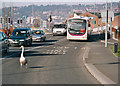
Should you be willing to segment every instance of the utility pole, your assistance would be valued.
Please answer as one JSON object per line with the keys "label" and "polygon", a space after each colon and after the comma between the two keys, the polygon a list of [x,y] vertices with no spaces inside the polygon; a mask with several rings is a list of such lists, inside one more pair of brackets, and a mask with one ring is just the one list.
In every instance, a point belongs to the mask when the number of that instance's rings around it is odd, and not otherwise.
{"label": "utility pole", "polygon": [[108,2],[106,2],[106,23],[105,36],[105,47],[107,47],[108,46],[107,41],[107,34],[108,22]]}
{"label": "utility pole", "polygon": [[95,27],[95,6],[96,2],[94,5],[94,21],[93,24],[94,22],[93,30]]}
{"label": "utility pole", "polygon": [[6,12],[5,7],[5,3],[3,1],[3,7],[4,15],[3,13],[4,17],[4,22],[3,29],[7,28],[5,27],[6,21],[6,17],[5,16]]}
{"label": "utility pole", "polygon": [[32,7],[32,19],[33,17],[32,22],[32,27],[34,27],[34,20],[33,22],[34,17],[34,13],[33,4]]}
{"label": "utility pole", "polygon": [[9,8],[7,14],[7,31],[9,29],[8,20],[11,8]]}
{"label": "utility pole", "polygon": [[[110,17],[110,38],[112,35],[112,17]],[[112,11],[112,0],[111,2],[111,13]]]}
{"label": "utility pole", "polygon": [[13,27],[13,4],[11,4],[11,24]]}

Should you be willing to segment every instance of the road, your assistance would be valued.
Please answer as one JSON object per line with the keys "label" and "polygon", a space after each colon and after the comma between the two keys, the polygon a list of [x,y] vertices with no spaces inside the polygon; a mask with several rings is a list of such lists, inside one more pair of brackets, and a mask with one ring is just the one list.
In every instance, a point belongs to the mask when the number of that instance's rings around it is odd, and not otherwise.
{"label": "road", "polygon": [[2,80],[3,84],[99,84],[99,82],[88,72],[83,63],[83,55],[85,51],[84,49],[87,45],[90,42],[84,41],[70,41],[66,40],[66,36],[57,36],[47,35],[47,39],[46,42],[34,42],[32,46],[30,47],[25,47],[25,49],[24,56],[27,58],[28,62],[28,69],[24,68],[20,69],[19,59],[21,51],[22,50],[18,48],[20,47],[10,47],[9,53],[6,55],[2,57],[6,58],[2,60],[2,68],[3,66],[2,73],[3,73]]}

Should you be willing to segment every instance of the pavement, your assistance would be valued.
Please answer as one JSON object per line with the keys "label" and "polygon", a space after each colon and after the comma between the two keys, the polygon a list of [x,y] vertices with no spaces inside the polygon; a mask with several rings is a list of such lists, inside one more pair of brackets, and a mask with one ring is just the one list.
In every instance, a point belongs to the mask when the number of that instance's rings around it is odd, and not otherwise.
{"label": "pavement", "polygon": [[[118,43],[118,41],[113,39],[108,39],[108,44],[114,45],[114,43]],[[105,40],[101,40],[102,43],[105,43]]]}
{"label": "pavement", "polygon": [[118,86],[120,86],[120,85],[118,85],[119,81],[118,77],[119,75],[119,69],[118,67],[120,66],[118,66],[120,63],[119,59],[113,54],[109,47],[110,46],[114,44],[114,42],[118,42],[112,39],[109,39],[108,42],[108,46],[106,49],[104,46],[104,42],[103,40],[99,42],[93,42],[88,44],[88,47],[86,47],[85,52],[85,54],[83,56],[83,61],[85,66],[90,73],[102,84],[116,84]]}

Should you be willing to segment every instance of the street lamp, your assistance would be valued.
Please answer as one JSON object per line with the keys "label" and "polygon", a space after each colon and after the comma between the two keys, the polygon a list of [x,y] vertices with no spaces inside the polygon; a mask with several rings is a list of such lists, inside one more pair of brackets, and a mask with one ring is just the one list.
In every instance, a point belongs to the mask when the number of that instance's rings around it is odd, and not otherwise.
{"label": "street lamp", "polygon": [[106,3],[106,23],[105,36],[105,47],[107,47],[108,46],[107,41],[107,34],[108,22],[108,0]]}

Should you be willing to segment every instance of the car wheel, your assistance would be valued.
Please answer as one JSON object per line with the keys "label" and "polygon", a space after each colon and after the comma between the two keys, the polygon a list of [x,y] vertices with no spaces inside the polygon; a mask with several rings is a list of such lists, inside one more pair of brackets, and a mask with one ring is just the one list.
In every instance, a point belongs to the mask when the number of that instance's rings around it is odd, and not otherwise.
{"label": "car wheel", "polygon": [[28,46],[31,46],[32,45],[32,41],[31,39],[29,43],[28,41]]}
{"label": "car wheel", "polygon": [[45,38],[44,37],[43,42],[45,42]]}
{"label": "car wheel", "polygon": [[28,42],[27,46],[30,46],[30,43]]}
{"label": "car wheel", "polygon": [[28,46],[30,46],[30,42],[28,41],[23,45]]}
{"label": "car wheel", "polygon": [[30,43],[30,47],[32,44],[32,40]]}
{"label": "car wheel", "polygon": [[28,42],[27,46],[30,46],[31,44],[31,42]]}

